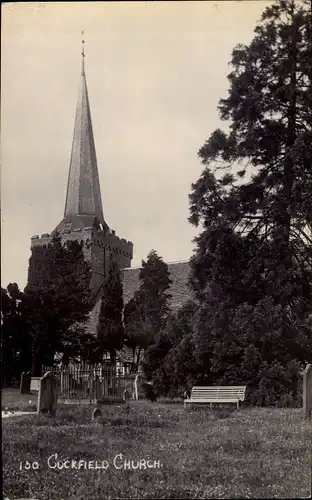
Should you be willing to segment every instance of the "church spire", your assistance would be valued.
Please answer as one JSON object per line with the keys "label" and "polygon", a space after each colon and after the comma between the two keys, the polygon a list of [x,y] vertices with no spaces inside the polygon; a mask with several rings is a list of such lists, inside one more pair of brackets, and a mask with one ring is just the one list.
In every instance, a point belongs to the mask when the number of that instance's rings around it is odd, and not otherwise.
{"label": "church spire", "polygon": [[84,39],[82,39],[82,65],[79,95],[77,104],[71,155],[65,207],[64,216],[64,221],[71,222],[78,217],[81,221],[85,219],[85,225],[90,225],[90,215],[92,218],[92,224],[106,226],[104,219],[103,212],[96,155],[87,87],[85,71],[85,54]]}
{"label": "church spire", "polygon": [[82,54],[81,52],[82,56],[82,70],[81,75],[84,76],[85,76],[85,65],[84,67],[85,54],[84,47],[85,41],[83,37],[84,33],[84,31],[81,32],[82,36]]}

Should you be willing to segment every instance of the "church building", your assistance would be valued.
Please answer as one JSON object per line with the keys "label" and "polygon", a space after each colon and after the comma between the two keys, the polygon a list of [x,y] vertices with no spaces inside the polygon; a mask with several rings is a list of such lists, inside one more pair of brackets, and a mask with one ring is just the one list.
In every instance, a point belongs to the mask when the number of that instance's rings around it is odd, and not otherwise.
{"label": "church building", "polygon": [[[91,292],[94,303],[87,326],[89,332],[95,334],[99,314],[103,283],[107,272],[111,255],[117,261],[122,272],[124,292],[124,303],[128,302],[139,287],[139,268],[131,268],[131,261],[133,257],[133,242],[119,236],[109,226],[104,217],[96,154],[87,86],[85,68],[85,56],[83,47],[82,54],[82,66],[80,80],[80,86],[75,120],[64,213],[64,217],[51,233],[33,236],[31,240],[31,247],[48,244],[53,232],[59,232],[63,242],[70,240],[84,241],[85,258],[91,263]],[[172,310],[176,309],[189,298],[187,286],[189,263],[185,261],[168,264],[171,275],[172,284],[170,292],[172,296],[171,302]],[[120,357],[126,362],[126,353],[122,352]]]}

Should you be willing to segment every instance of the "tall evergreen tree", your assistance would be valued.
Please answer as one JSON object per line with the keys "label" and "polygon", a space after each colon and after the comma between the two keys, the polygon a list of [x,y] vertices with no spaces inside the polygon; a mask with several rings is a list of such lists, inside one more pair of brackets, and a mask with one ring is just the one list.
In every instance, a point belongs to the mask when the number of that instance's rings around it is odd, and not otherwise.
{"label": "tall evergreen tree", "polygon": [[21,312],[21,302],[23,295],[16,283],[10,283],[6,289],[1,288],[1,346],[2,368],[2,384],[9,386],[20,381],[21,372],[29,370],[31,359],[30,360],[29,339],[24,318]]}
{"label": "tall evergreen tree", "polygon": [[65,362],[82,352],[84,344],[90,338],[85,333],[83,324],[87,319],[92,306],[90,298],[90,281],[91,275],[90,264],[85,261],[83,251],[83,244],[76,241],[70,241],[63,245],[60,236],[56,234],[48,245],[33,248],[29,263],[29,270],[28,281],[21,305],[27,326],[28,333],[31,340],[32,364],[32,372],[40,373],[42,363],[52,365],[56,351],[62,354]]}
{"label": "tall evergreen tree", "polygon": [[97,329],[96,353],[100,356],[106,352],[110,352],[110,357],[113,364],[115,363],[116,355],[116,351],[122,347],[124,342],[123,311],[123,289],[120,269],[117,262],[113,260],[111,260],[107,277],[106,277],[104,285],[104,292],[101,301],[101,306]]}
{"label": "tall evergreen tree", "polygon": [[149,254],[146,261],[142,260],[142,266],[139,275],[140,283],[140,287],[139,291],[142,298],[144,313],[151,323],[155,338],[164,326],[170,312],[169,303],[171,295],[168,291],[172,282],[169,274],[168,266],[154,249]]}
{"label": "tall evergreen tree", "polygon": [[147,353],[147,357],[144,361],[145,371],[153,381],[153,385],[158,395],[171,396],[183,395],[184,391],[192,385],[192,381],[196,380],[197,372],[197,364],[194,355],[194,347],[192,338],[194,318],[197,311],[197,304],[192,301],[188,301],[180,307],[176,314],[172,315],[162,332],[158,341]]}
{"label": "tall evergreen tree", "polygon": [[160,333],[165,326],[170,312],[169,301],[171,297],[169,290],[171,282],[168,266],[154,249],[149,254],[146,261],[142,260],[142,266],[139,274],[140,284],[139,289],[125,307],[124,318],[127,338],[133,347],[139,347],[137,363],[139,363],[140,353],[147,350],[150,346],[157,343]]}
{"label": "tall evergreen tree", "polygon": [[[201,308],[196,321],[195,343],[197,347],[197,356],[207,373],[216,381],[238,381],[242,361],[250,355],[255,338],[266,345],[255,353],[250,374],[244,374],[260,386],[264,367],[260,368],[260,359],[272,367],[284,360],[285,364],[292,363],[293,357],[302,363],[311,358],[311,331],[306,325],[312,302],[312,239],[311,235],[312,207],[311,195],[312,183],[312,60],[311,7],[308,1],[282,0],[265,9],[250,46],[238,45],[232,53],[229,96],[219,102],[221,120],[231,120],[230,131],[215,130],[200,150],[199,155],[205,168],[198,181],[193,184],[190,197],[191,209],[190,223],[203,228],[197,240],[197,251],[192,260],[192,285],[201,303]],[[246,321],[255,326],[251,341],[246,336]],[[259,320],[260,312],[267,317],[265,324]],[[276,353],[269,360],[266,353],[270,351]],[[253,317],[258,317],[258,323],[252,322]],[[275,394],[283,390],[279,386]]]}

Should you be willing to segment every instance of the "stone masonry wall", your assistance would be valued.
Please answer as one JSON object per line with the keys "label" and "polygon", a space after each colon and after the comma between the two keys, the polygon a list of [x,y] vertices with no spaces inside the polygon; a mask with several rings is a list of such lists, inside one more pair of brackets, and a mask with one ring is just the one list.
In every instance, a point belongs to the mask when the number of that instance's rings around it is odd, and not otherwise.
{"label": "stone masonry wall", "polygon": [[[103,231],[97,231],[90,227],[82,230],[77,230],[60,233],[63,242],[76,240],[84,242],[84,253],[86,260],[91,263],[92,277],[91,289],[93,294],[97,294],[99,291],[109,267],[110,255],[119,263],[120,268],[130,267],[133,253],[133,244],[125,239],[121,239],[112,232],[106,233]],[[50,242],[51,238],[49,234],[45,233],[40,236],[33,236],[31,240],[31,246],[46,245]]]}

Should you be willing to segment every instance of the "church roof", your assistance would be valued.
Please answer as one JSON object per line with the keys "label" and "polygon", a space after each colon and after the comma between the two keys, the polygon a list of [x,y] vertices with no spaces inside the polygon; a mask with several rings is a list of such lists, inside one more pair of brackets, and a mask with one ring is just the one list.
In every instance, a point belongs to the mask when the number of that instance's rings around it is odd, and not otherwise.
{"label": "church roof", "polygon": [[84,63],[84,49],[82,52],[82,67],[79,93],[76,111],[69,172],[64,214],[64,219],[56,229],[60,232],[70,224],[73,225],[72,230],[77,226],[82,228],[90,225],[98,229],[102,223],[103,228],[108,228],[104,220],[98,170],[90,109]]}
{"label": "church roof", "polygon": [[[170,278],[172,282],[169,292],[172,296],[170,300],[170,306],[173,312],[177,311],[184,303],[191,299],[192,295],[187,285],[190,269],[189,261],[182,261],[178,262],[168,263],[168,269],[170,273]],[[133,296],[135,292],[139,289],[140,283],[139,277],[140,267],[122,269],[123,287],[123,292],[124,304],[126,304]],[[86,325],[86,329],[89,333],[96,334],[96,329],[100,311],[101,299],[99,299],[96,303],[90,314]]]}
{"label": "church roof", "polygon": [[[187,285],[190,269],[189,261],[176,262],[168,263],[168,269],[170,274],[170,278],[172,282],[169,292],[172,296],[170,300],[170,306],[173,311],[175,311],[184,303],[191,298],[191,293]],[[123,279],[124,301],[125,304],[132,298],[134,294],[139,288],[140,284],[139,275],[141,267],[137,267],[133,268],[127,268],[122,270]]]}

